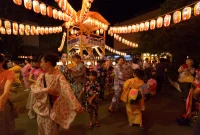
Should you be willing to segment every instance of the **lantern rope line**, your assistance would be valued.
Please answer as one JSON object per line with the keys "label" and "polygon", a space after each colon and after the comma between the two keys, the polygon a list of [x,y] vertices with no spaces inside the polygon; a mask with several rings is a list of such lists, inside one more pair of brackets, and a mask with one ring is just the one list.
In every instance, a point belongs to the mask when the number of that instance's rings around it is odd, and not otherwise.
{"label": "lantern rope line", "polygon": [[124,56],[126,55],[126,53],[118,51],[106,45],[105,44],[105,49],[106,49],[111,52],[119,55]]}
{"label": "lantern rope line", "polygon": [[[174,12],[182,10],[186,7],[192,6],[198,3],[199,2],[200,2],[200,1],[196,1],[197,2],[194,2],[190,4],[185,6],[178,9],[176,9],[167,13],[161,15],[156,17],[151,18],[147,20],[138,22],[138,23],[129,24],[128,26],[128,24],[126,25],[110,26],[108,27],[110,27],[109,30],[112,28],[119,27],[124,27],[131,26],[135,24],[138,24],[153,20],[159,18],[157,17],[162,17],[169,14],[174,13]],[[125,33],[119,33],[122,34],[127,34]],[[132,33],[136,33],[134,32],[129,32]]]}
{"label": "lantern rope line", "polygon": [[[88,13],[90,9],[93,2],[94,1],[89,2],[86,0],[82,0],[82,6],[81,10],[80,15],[79,17],[81,22],[85,20],[88,16]],[[84,8],[87,2],[90,3],[90,7],[85,7],[89,10],[87,11],[86,12],[87,15],[84,17],[83,12],[84,14]],[[83,17],[83,18],[82,19],[82,17]]]}
{"label": "lantern rope line", "polygon": [[[114,34],[114,36],[112,32],[111,31],[110,36],[113,36],[115,39],[116,40],[123,43],[124,44],[133,48],[137,48],[138,46],[139,45],[135,43],[128,40],[122,37],[117,34]],[[125,43],[128,42],[129,42],[129,45]],[[121,41],[118,39],[121,38]],[[124,43],[123,40],[124,39]],[[117,39],[117,37],[118,37],[118,38]]]}
{"label": "lantern rope line", "polygon": [[62,25],[56,26],[43,26],[30,24],[24,23],[19,22],[8,19],[2,18],[0,18],[0,20],[9,21],[13,23],[17,23],[20,24],[33,26],[42,27],[62,27]]}

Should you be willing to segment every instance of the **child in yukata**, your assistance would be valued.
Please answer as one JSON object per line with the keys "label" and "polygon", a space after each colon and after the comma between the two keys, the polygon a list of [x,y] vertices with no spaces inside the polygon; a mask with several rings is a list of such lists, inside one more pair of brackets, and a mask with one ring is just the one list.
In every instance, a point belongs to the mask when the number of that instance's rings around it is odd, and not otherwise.
{"label": "child in yukata", "polygon": [[88,124],[88,128],[91,129],[95,126],[99,127],[100,125],[98,119],[98,106],[100,90],[100,85],[97,81],[96,78],[97,80],[97,72],[95,71],[91,71],[89,75],[89,81],[87,81],[81,92],[79,96],[79,100],[80,99],[82,94],[85,93],[86,95],[86,110],[88,111],[90,118],[90,123]]}

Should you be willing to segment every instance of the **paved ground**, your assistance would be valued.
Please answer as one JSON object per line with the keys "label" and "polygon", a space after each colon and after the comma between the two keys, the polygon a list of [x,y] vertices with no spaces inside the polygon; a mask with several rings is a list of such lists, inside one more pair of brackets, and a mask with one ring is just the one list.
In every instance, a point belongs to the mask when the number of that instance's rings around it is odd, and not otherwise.
{"label": "paved ground", "polygon": [[[111,115],[107,110],[111,100],[111,97],[109,97],[104,101],[100,105],[99,115],[102,126],[98,128],[94,128],[93,130],[88,130],[87,127],[88,122],[89,122],[87,113],[82,114],[76,117],[75,121],[74,121],[69,130],[60,129],[60,135],[193,135],[193,126],[188,127],[180,126],[176,125],[175,118],[180,115],[183,110],[184,106],[183,102],[180,101],[180,93],[168,85],[167,85],[163,91],[151,99],[150,101],[146,102],[146,110],[144,113],[144,122],[145,130],[141,130],[140,128],[136,127],[129,127],[128,125],[126,113],[123,103],[122,103],[119,111]],[[22,113],[18,119],[16,119],[16,135],[37,135],[37,125],[36,120],[29,120],[27,115],[27,111],[25,110],[26,100],[28,96],[28,92],[24,92],[22,87],[20,88],[18,94],[14,94],[14,99],[19,106]]]}

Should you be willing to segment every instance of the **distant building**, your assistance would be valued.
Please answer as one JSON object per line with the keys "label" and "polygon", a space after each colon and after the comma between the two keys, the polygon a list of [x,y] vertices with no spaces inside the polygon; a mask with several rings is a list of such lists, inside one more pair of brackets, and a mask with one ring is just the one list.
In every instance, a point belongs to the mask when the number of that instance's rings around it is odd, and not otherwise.
{"label": "distant building", "polygon": [[[157,10],[152,11],[137,17],[131,19],[123,22],[121,23],[115,24],[115,26],[120,26],[134,24],[142,22],[156,17],[160,15],[160,9],[155,9]],[[114,39],[114,49],[124,52],[134,52],[134,49],[133,48],[126,45],[119,41]],[[139,42],[140,44],[140,32],[136,33],[124,34],[120,34],[120,36],[126,39],[135,43],[139,43],[137,44],[140,45]]]}

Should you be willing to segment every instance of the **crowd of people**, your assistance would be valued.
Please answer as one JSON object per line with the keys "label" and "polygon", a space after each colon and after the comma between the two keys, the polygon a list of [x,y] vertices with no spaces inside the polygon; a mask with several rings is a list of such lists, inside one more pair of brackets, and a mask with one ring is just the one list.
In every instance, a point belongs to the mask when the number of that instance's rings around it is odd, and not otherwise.
{"label": "crowd of people", "polygon": [[[165,74],[170,65],[165,59],[161,58],[159,62],[153,61],[151,63],[147,57],[143,63],[139,58],[134,58],[132,62],[127,62],[123,56],[116,59],[116,65],[112,65],[112,61],[103,59],[97,61],[97,65],[92,69],[88,69],[78,54],[73,55],[71,64],[67,63],[66,55],[62,55],[61,60],[58,55],[50,53],[49,54],[45,54],[39,59],[32,60],[32,65],[29,59],[25,59],[25,65],[21,67],[14,61],[12,66],[7,70],[6,60],[3,54],[0,55],[0,132],[4,135],[11,135],[14,131],[14,117],[12,105],[13,104],[10,95],[10,91],[14,91],[23,84],[20,80],[20,75],[22,75],[25,87],[25,91],[29,92],[29,95],[26,108],[29,110],[28,115],[31,120],[37,118],[38,130],[38,135],[58,135],[58,128],[61,127],[67,130],[77,114],[82,112],[87,111],[90,119],[87,126],[89,130],[100,126],[98,109],[102,101],[106,99],[108,95],[113,95],[108,111],[111,113],[118,111],[120,102],[121,101],[125,102],[129,125],[130,126],[137,124],[141,129],[145,128],[143,124],[142,114],[145,109],[145,102],[162,90],[165,78]],[[188,76],[193,74],[200,75],[192,67],[192,59],[187,59],[185,64],[180,67],[178,71],[180,74],[179,82],[180,86],[183,91],[183,100],[188,99],[186,103],[188,104],[189,100],[190,90],[194,93],[191,99],[194,101],[193,108],[198,109],[199,96],[200,86],[198,81],[199,77],[196,77],[196,80],[189,81]],[[192,109],[186,110],[187,117],[191,116]],[[57,65],[58,60],[62,62],[62,65]],[[186,78],[183,76],[187,76],[186,82],[181,78]],[[191,89],[191,86],[195,86],[195,88]],[[8,128],[11,130],[6,130]]]}

